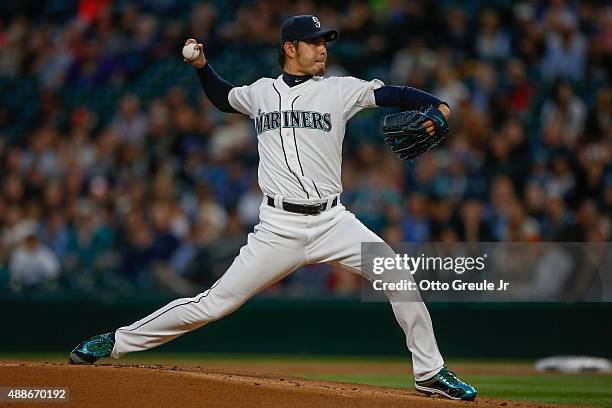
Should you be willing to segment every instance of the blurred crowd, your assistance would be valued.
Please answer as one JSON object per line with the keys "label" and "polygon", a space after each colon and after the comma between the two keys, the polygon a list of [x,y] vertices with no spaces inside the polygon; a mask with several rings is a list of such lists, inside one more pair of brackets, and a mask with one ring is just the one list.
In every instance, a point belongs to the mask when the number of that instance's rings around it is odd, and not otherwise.
{"label": "blurred crowd", "polygon": [[[238,85],[281,74],[275,63],[280,22],[292,14],[316,14],[324,26],[339,28],[340,40],[329,45],[328,75],[350,75],[428,90],[449,103],[452,109],[451,136],[441,147],[407,164],[387,152],[378,130],[378,120],[388,109],[365,110],[347,128],[343,166],[343,203],[369,227],[393,245],[402,241],[522,241],[609,242],[612,204],[612,92],[610,86],[612,43],[612,8],[604,2],[548,0],[514,1],[377,1],[329,2],[276,0],[203,2],[164,0],[133,1],[77,0],[45,2],[28,1],[0,4],[0,287],[14,291],[44,287],[97,292],[142,289],[194,294],[223,274],[257,222],[261,195],[256,181],[257,142],[251,121],[242,115],[221,114],[205,99],[193,68],[181,62],[180,51],[187,37],[203,41],[210,64],[228,80]],[[329,267],[314,265],[301,270],[270,290],[275,295],[359,294],[359,279]]]}

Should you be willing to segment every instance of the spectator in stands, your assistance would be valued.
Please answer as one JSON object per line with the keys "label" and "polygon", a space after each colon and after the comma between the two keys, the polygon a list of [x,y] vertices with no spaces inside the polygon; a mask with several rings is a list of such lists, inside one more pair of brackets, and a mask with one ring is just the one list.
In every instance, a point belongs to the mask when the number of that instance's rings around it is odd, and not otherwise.
{"label": "spectator in stands", "polygon": [[408,198],[407,211],[402,221],[402,225],[404,236],[404,241],[409,242],[424,242],[429,240],[431,235],[431,230],[429,208],[429,204],[427,198],[423,194],[415,193]]}
{"label": "spectator in stands", "polygon": [[405,46],[397,51],[394,56],[390,69],[390,77],[392,82],[401,84],[405,83],[417,88],[421,87],[426,84],[426,80],[430,73],[434,71],[437,65],[437,55],[431,49],[426,47],[422,38],[415,37],[408,40]]}
{"label": "spectator in stands", "polygon": [[143,144],[145,135],[148,127],[148,123],[146,115],[141,112],[139,98],[133,94],[128,94],[122,98],[119,110],[111,125],[112,130],[116,133],[119,139],[124,142],[140,146]]}
{"label": "spectator in stands", "polygon": [[562,127],[563,144],[571,148],[575,145],[577,139],[580,135],[586,118],[586,107],[580,98],[575,95],[571,85],[566,82],[559,82],[556,86],[554,95],[554,99],[547,100],[542,108],[541,119],[541,123],[545,126],[552,122],[558,122]]}
{"label": "spectator in stands", "polygon": [[484,218],[484,209],[481,202],[477,200],[470,199],[461,206],[460,216],[460,220],[458,228],[458,240],[466,242],[490,242],[494,240],[494,238],[487,223]]}
{"label": "spectator in stands", "polygon": [[586,55],[587,44],[585,38],[577,29],[577,25],[576,16],[567,10],[560,10],[550,13],[548,24],[549,28],[546,38],[546,51],[542,63],[542,71],[544,78],[550,81],[558,79],[577,81],[583,79],[585,71]]}
{"label": "spectator in stands", "polygon": [[475,41],[476,54],[483,60],[501,60],[507,58],[510,53],[510,36],[500,26],[499,17],[496,11],[492,9],[485,9],[480,16],[480,28]]}
{"label": "spectator in stands", "polygon": [[10,280],[13,287],[41,285],[47,284],[56,280],[60,273],[60,264],[57,258],[53,252],[39,241],[37,234],[35,230],[36,226],[32,224],[28,230],[23,232],[23,238],[21,242],[11,255],[9,266]]}

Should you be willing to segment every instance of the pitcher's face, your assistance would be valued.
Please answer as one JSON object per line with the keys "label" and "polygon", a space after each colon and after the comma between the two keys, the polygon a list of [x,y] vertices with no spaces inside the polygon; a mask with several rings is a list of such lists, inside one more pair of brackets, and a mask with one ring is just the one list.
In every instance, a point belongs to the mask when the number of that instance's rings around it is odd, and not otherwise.
{"label": "pitcher's face", "polygon": [[321,76],[325,73],[327,57],[327,51],[324,38],[308,41],[299,41],[296,53],[296,57],[297,69],[305,74],[316,76]]}

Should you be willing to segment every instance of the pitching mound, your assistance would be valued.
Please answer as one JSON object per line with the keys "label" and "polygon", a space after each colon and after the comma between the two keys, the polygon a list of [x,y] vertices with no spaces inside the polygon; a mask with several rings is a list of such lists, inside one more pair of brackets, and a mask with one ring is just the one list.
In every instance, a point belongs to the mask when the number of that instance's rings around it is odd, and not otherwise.
{"label": "pitching mound", "polygon": [[[125,365],[116,364],[89,366],[72,366],[67,364],[12,362],[3,362],[0,366],[0,386],[23,387],[68,387],[70,394],[70,402],[63,404],[51,404],[58,407],[104,407],[108,408],[125,407],[129,408],[142,407],[216,407],[240,408],[269,407],[299,408],[308,407],[331,407],[335,408],[352,407],[477,407],[542,407],[542,404],[535,404],[479,398],[474,402],[459,402],[421,396],[412,390],[397,389],[353,384],[307,380],[291,377],[254,373],[206,370],[196,367],[167,367],[155,365]],[[11,407],[46,406],[39,403],[8,403]]]}

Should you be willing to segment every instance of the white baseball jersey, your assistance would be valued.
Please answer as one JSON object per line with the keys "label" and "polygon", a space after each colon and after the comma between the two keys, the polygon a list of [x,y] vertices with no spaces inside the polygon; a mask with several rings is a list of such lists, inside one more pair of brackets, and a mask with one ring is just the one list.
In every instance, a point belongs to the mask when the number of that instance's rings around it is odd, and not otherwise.
{"label": "white baseball jersey", "polygon": [[262,78],[250,85],[233,88],[228,95],[229,102],[234,109],[253,118],[258,138],[259,158],[258,179],[262,191],[270,196],[279,195],[286,198],[303,199],[318,199],[342,193],[341,177],[342,145],[347,121],[363,108],[376,107],[374,90],[385,85],[379,80],[366,81],[352,77],[315,77],[291,88],[285,83],[281,75],[276,79]]}

